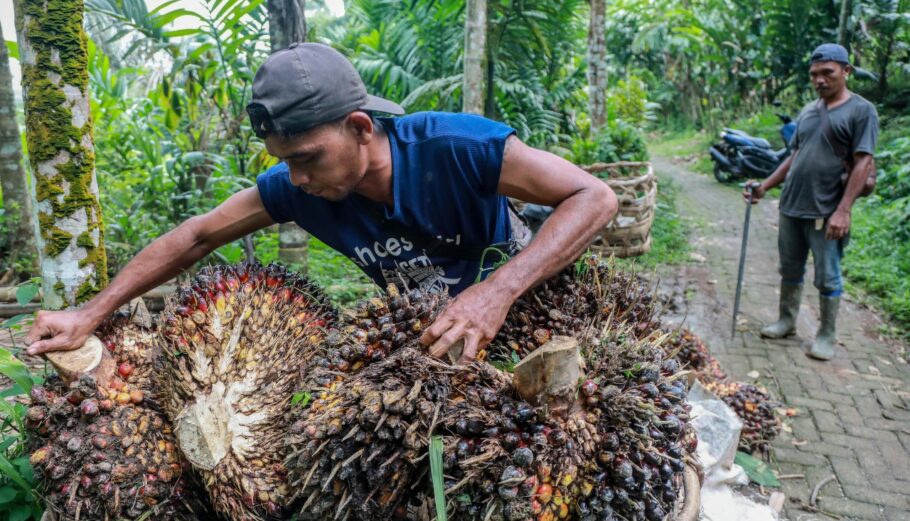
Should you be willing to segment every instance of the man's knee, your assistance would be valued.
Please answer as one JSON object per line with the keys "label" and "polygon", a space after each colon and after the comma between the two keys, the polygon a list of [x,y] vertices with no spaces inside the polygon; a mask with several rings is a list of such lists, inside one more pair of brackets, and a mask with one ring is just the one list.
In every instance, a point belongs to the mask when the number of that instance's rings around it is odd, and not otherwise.
{"label": "man's knee", "polygon": [[787,264],[781,263],[779,266],[779,273],[781,276],[782,283],[786,284],[795,285],[802,284],[804,280],[805,270],[805,264],[800,265],[794,264]]}
{"label": "man's knee", "polygon": [[821,296],[830,297],[840,296],[843,292],[843,281],[839,271],[835,273],[825,272],[820,271],[815,274],[814,286],[818,289]]}

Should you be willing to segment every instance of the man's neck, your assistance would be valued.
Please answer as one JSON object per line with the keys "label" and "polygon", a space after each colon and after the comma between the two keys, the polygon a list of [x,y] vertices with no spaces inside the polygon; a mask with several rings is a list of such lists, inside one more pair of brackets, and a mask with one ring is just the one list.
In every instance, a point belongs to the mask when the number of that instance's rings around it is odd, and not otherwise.
{"label": "man's neck", "polygon": [[393,181],[392,162],[390,143],[387,135],[383,130],[379,130],[372,141],[367,146],[367,168],[362,180],[355,188],[354,192],[374,201],[382,203],[389,207],[394,207]]}
{"label": "man's neck", "polygon": [[822,97],[823,100],[827,108],[830,109],[834,108],[842,104],[848,100],[851,95],[851,93],[846,86],[837,92],[827,97]]}

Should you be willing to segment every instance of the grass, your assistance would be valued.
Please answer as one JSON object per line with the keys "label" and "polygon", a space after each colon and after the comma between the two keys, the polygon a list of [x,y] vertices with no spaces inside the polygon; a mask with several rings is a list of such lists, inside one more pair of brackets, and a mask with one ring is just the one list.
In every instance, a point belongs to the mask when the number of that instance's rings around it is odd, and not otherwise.
{"label": "grass", "polygon": [[343,306],[351,303],[377,291],[378,287],[349,259],[315,238],[310,237],[308,248],[309,259],[307,273],[315,282],[325,289],[329,297],[336,305]]}
{"label": "grass", "polygon": [[889,334],[910,340],[910,241],[897,237],[896,227],[887,225],[894,222],[888,206],[872,200],[859,202],[853,213],[853,221],[851,229],[851,240],[844,258],[844,273],[852,289],[861,288],[865,293],[865,300],[884,311],[892,321]]}

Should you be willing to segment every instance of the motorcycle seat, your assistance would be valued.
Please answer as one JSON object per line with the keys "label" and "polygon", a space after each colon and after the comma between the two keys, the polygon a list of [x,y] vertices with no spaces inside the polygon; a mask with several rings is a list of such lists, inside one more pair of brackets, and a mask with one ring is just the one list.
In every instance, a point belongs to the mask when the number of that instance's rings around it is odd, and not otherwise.
{"label": "motorcycle seat", "polygon": [[751,136],[744,132],[736,129],[724,128],[724,131],[732,137],[734,142],[740,145],[751,146],[770,149],[772,145],[765,139]]}

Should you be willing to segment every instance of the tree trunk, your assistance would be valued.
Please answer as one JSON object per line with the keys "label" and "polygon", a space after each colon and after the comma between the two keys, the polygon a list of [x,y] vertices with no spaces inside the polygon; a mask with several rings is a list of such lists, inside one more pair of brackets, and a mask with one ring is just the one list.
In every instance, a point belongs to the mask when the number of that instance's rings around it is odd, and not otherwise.
{"label": "tree trunk", "polygon": [[591,0],[590,11],[590,21],[588,39],[587,59],[588,63],[587,76],[589,88],[589,107],[592,133],[599,129],[606,121],[606,102],[607,72],[605,34],[605,20],[606,0]]}
{"label": "tree trunk", "polygon": [[848,24],[851,8],[851,0],[841,0],[841,9],[839,17],[838,34],[838,38],[837,42],[849,50],[849,34],[847,26]]}
{"label": "tree trunk", "polygon": [[[497,119],[497,112],[495,90],[495,75],[496,51],[501,40],[502,32],[500,31],[498,35],[492,29],[492,25],[494,18],[493,14],[494,3],[486,2],[486,24],[488,28],[486,40],[486,69],[485,86],[486,92],[484,98],[484,116],[491,119]],[[504,23],[502,26],[504,31]]]}
{"label": "tree trunk", "polygon": [[[287,48],[292,43],[305,41],[307,32],[304,10],[306,0],[268,0],[269,24],[270,43],[272,52]],[[307,233],[296,224],[291,222],[279,224],[279,260],[286,265],[293,265],[298,268],[305,268],[307,261]]]}
{"label": "tree trunk", "polygon": [[22,161],[21,139],[15,113],[15,101],[9,64],[9,57],[2,31],[0,28],[0,189],[5,214],[10,223],[6,244],[10,249],[5,263],[12,266],[16,261],[27,260],[29,264],[21,267],[31,272],[37,271],[37,252],[35,248],[33,220],[31,210],[31,202]]}
{"label": "tree trunk", "polygon": [[269,32],[272,52],[286,48],[293,42],[302,42],[306,40],[307,30],[304,10],[305,6],[305,0],[268,0],[267,7],[269,15]]}
{"label": "tree trunk", "polygon": [[467,0],[464,36],[464,51],[463,98],[463,112],[478,114],[483,114],[485,109],[484,94],[486,89],[485,74],[486,41],[487,29],[487,0]]}
{"label": "tree trunk", "polygon": [[87,62],[87,41],[83,26],[83,0],[16,0],[16,15],[26,121],[26,136],[39,234],[37,238],[45,308],[55,309],[79,304],[89,299],[107,284],[107,278],[102,219],[95,173],[94,150],[89,105]]}

